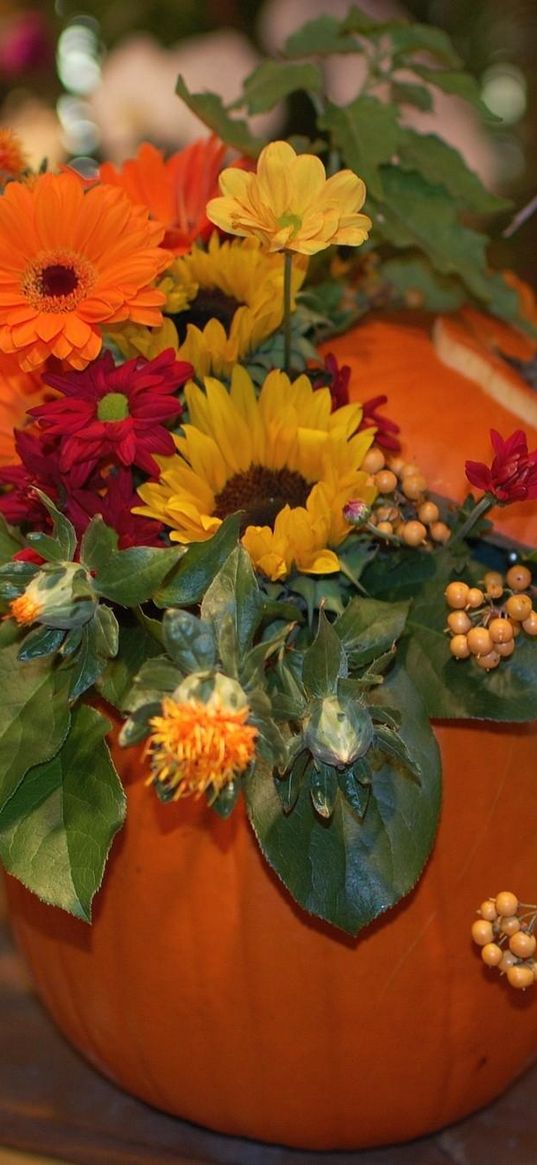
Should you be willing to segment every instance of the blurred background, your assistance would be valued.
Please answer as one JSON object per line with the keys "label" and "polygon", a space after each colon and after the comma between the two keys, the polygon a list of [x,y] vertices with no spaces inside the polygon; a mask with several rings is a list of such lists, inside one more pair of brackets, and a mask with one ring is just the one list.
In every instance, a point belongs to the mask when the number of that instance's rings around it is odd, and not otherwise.
{"label": "blurred background", "polygon": [[[264,55],[276,53],[291,31],[324,12],[344,16],[351,0],[0,0],[0,124],[17,130],[32,165],[37,166],[46,158],[52,167],[69,160],[89,174],[102,157],[118,163],[133,154],[141,141],[148,140],[170,152],[190,142],[204,130],[174,94],[176,75],[181,72],[191,90],[214,89],[228,102],[237,97],[243,80]],[[479,83],[484,103],[502,120],[485,128],[458,99],[440,95],[433,115],[413,111],[412,122],[419,129],[438,132],[458,147],[490,188],[513,199],[515,211],[531,201],[537,190],[537,80],[534,64],[537,48],[537,5],[534,0],[474,0],[361,0],[360,6],[376,18],[406,16],[445,28]],[[509,244],[498,241],[496,258],[499,264],[513,263],[521,275],[536,282],[537,218],[521,227]],[[326,61],[328,91],[335,101],[349,100],[361,87],[357,58],[338,57]],[[296,103],[253,122],[257,131],[274,135],[307,130],[307,109]]]}

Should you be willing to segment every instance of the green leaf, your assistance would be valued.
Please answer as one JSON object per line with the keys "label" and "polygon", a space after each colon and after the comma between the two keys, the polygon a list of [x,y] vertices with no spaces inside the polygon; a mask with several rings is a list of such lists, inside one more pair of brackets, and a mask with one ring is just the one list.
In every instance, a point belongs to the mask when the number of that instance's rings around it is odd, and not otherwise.
{"label": "green leaf", "polygon": [[443,187],[430,185],[418,172],[401,170],[394,167],[384,167],[382,174],[383,189],[382,218],[378,226],[386,240],[398,247],[417,247],[427,255],[436,269],[442,273],[459,277],[474,296],[488,305],[493,295],[490,284],[491,274],[488,268],[486,255],[487,237],[463,226],[459,220],[455,203]]}
{"label": "green leaf", "polygon": [[317,19],[307,23],[299,30],[291,35],[285,43],[284,52],[287,57],[323,56],[335,53],[355,53],[360,51],[360,47],[354,37],[342,33],[340,21],[329,15],[323,15]]}
{"label": "green leaf", "polygon": [[396,601],[389,603],[366,597],[356,597],[349,603],[344,612],[335,622],[334,631],[342,643],[348,655],[351,655],[353,668],[364,666],[391,648],[400,637],[404,629],[409,609],[409,603],[404,601]]}
{"label": "green leaf", "polygon": [[7,870],[44,901],[65,910],[86,921],[90,921],[92,900],[101,883],[105,864],[114,835],[123,823],[125,815],[125,797],[103,737],[111,725],[95,710],[82,704],[74,711],[72,728],[61,749],[52,759],[31,769],[0,815],[0,856]]}
{"label": "green leaf", "polygon": [[66,673],[54,666],[50,659],[41,659],[28,663],[19,663],[20,639],[18,629],[6,621],[0,629],[0,688],[2,695],[0,706],[0,810],[6,805],[30,766],[51,759],[62,744],[69,728],[70,714],[68,699],[69,679]]}
{"label": "green leaf", "polygon": [[430,111],[433,106],[432,96],[429,89],[422,85],[414,83],[392,80],[391,87],[391,99],[396,104],[408,104],[425,111]]}
{"label": "green leaf", "polygon": [[364,575],[364,585],[369,593],[390,603],[408,598],[413,598],[426,582],[434,577],[438,568],[436,555],[405,548],[387,554],[379,554],[373,562],[369,564]]}
{"label": "green leaf", "polygon": [[315,640],[305,653],[303,667],[303,681],[306,691],[310,697],[323,697],[337,694],[337,681],[346,662],[341,639],[321,609],[319,616],[318,630]]}
{"label": "green leaf", "polygon": [[181,560],[171,580],[154,594],[154,600],[157,606],[161,607],[193,605],[201,601],[207,589],[237,543],[241,522],[241,514],[233,514],[226,518],[213,537],[205,542],[191,544]]}
{"label": "green leaf", "polygon": [[62,643],[65,635],[65,630],[38,626],[26,636],[18,654],[18,660],[23,663],[46,656],[54,654],[58,650]]}
{"label": "green leaf", "polygon": [[250,557],[242,546],[237,546],[231,553],[216,575],[205,593],[201,606],[202,618],[213,621],[216,628],[226,614],[230,615],[236,627],[239,649],[243,651],[250,646],[253,633],[259,623],[263,610],[263,599],[252,566]]}
{"label": "green leaf", "polygon": [[209,670],[214,667],[216,660],[216,646],[213,628],[210,622],[196,617],[188,611],[171,609],[165,612],[162,625],[164,646],[174,663],[187,675],[193,672]]}
{"label": "green leaf", "polygon": [[163,549],[139,546],[117,551],[98,567],[93,583],[95,592],[123,606],[134,607],[151,599],[184,554],[181,547],[172,547]]}
{"label": "green leaf", "polygon": [[375,747],[378,747],[390,757],[400,761],[409,771],[418,777],[421,775],[418,762],[414,760],[409,752],[405,743],[398,731],[395,731],[386,725],[377,725],[375,729]]}
{"label": "green leaf", "polygon": [[240,780],[232,781],[219,792],[216,797],[209,798],[210,807],[216,811],[220,817],[225,818],[229,817],[235,807],[241,791],[241,784]]}
{"label": "green leaf", "polygon": [[[457,69],[462,62],[450,38],[443,30],[427,24],[422,23],[390,22],[389,29],[391,42],[396,60],[400,63],[407,60],[417,53],[429,53],[450,68]],[[414,62],[411,68],[415,68]]]}
{"label": "green leaf", "polygon": [[413,71],[418,74],[421,78],[446,93],[458,96],[470,103],[483,117],[487,121],[498,124],[502,119],[493,113],[487,105],[482,101],[478,82],[470,73],[453,70],[439,70],[429,68],[421,64],[413,63]]}
{"label": "green leaf", "polygon": [[414,252],[398,255],[385,261],[381,268],[383,282],[390,286],[400,304],[406,306],[410,295],[413,301],[417,293],[422,308],[435,314],[454,312],[468,301],[468,294],[458,277],[441,275],[434,268],[427,258]]}
{"label": "green leaf", "polygon": [[341,790],[352,811],[360,818],[364,818],[369,801],[370,793],[370,785],[364,785],[358,781],[352,769],[346,769],[338,772],[338,779]]}
{"label": "green leaf", "polygon": [[353,935],[409,893],[419,879],[434,840],[440,804],[440,769],[438,749],[417,692],[401,668],[395,669],[375,696],[378,701],[396,705],[402,712],[401,735],[422,773],[421,784],[409,778],[404,767],[376,759],[366,814],[360,818],[340,794],[330,820],[320,818],[312,804],[308,783],[302,782],[293,811],[284,815],[274,778],[261,764],[245,782],[249,818],[266,859],[302,908]]}
{"label": "green leaf", "polygon": [[70,561],[73,557],[77,544],[76,532],[72,524],[57,508],[44,492],[34,487],[33,491],[46,509],[53,521],[53,537],[36,532],[28,535],[27,540],[38,553],[48,560]]}
{"label": "green leaf", "polygon": [[537,643],[522,635],[517,639],[515,651],[511,657],[502,660],[497,668],[487,673],[478,667],[473,659],[455,660],[449,652],[449,637],[445,632],[447,612],[443,592],[447,580],[439,579],[427,587],[414,605],[408,620],[408,635],[402,648],[407,669],[420,693],[429,716],[437,718],[472,718],[510,722],[528,722],[537,718]]}
{"label": "green leaf", "polygon": [[338,791],[338,782],[336,769],[332,766],[319,761],[311,767],[309,782],[311,800],[315,810],[322,818],[329,819],[334,812]]}
{"label": "green leaf", "polygon": [[137,674],[145,661],[161,653],[162,647],[148,630],[140,626],[119,625],[119,642],[117,656],[109,663],[97,681],[98,691],[106,701],[116,708],[122,709],[124,700]]}
{"label": "green leaf", "polygon": [[101,515],[97,514],[93,517],[84,534],[81,542],[80,559],[85,566],[96,571],[106,566],[112,556],[116,553],[118,544],[118,535],[114,530],[106,525]]}
{"label": "green leaf", "polygon": [[16,529],[8,525],[3,515],[0,514],[0,564],[10,562],[14,554],[20,551],[23,547],[23,541],[22,537]]}
{"label": "green leaf", "polygon": [[488,191],[483,185],[477,173],[470,169],[459,152],[435,134],[421,134],[410,128],[400,128],[398,151],[399,165],[406,170],[411,169],[419,171],[421,175],[434,185],[443,185],[460,205],[470,212],[477,214],[491,214],[507,210],[512,204],[510,200],[498,196]]}
{"label": "green leaf", "polygon": [[388,162],[397,151],[399,130],[396,107],[383,103],[373,96],[361,95],[344,108],[328,102],[325,112],[318,120],[319,128],[329,132],[333,144],[341,151],[346,165],[365,181],[369,195],[383,199],[383,177],[379,167]]}
{"label": "green leaf", "polygon": [[211,92],[204,92],[195,94],[190,92],[182,76],[178,75],[175,91],[179,97],[198,118],[214,133],[224,142],[250,157],[256,158],[265,143],[262,139],[256,138],[245,121],[231,118],[218,95]]}
{"label": "green leaf", "polygon": [[241,98],[233,106],[246,105],[251,116],[271,109],[279,102],[295,91],[321,92],[323,85],[323,77],[320,69],[312,63],[293,63],[277,60],[266,60],[249,75],[244,82]]}

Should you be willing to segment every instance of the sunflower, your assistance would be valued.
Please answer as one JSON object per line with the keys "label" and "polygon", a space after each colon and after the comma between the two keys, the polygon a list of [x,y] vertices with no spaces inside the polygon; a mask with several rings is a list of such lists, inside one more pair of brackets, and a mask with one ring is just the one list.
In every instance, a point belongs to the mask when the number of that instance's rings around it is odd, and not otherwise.
{"label": "sunflower", "polygon": [[359,468],[373,439],[373,430],[356,433],[361,417],[360,405],[351,404],[332,412],[329,388],[314,390],[304,374],[291,384],[286,374],[274,369],[266,378],[258,400],[251,379],[243,367],[234,367],[229,393],[219,380],[207,377],[204,391],[192,383],[185,390],[190,420],[176,440],[178,456],[158,459],[161,469],[160,480],[140,486],[139,493],[145,504],[134,511],[158,519],[171,528],[170,539],[184,543],[205,541],[215,534],[225,516],[238,511],[244,512],[242,541],[256,567],[273,580],[283,578],[293,569],[312,574],[336,572],[340,565],[335,549],[352,529],[343,516],[343,508],[350,499],[361,498],[370,504],[377,492],[368,474]]}
{"label": "sunflower", "polygon": [[[199,379],[209,375],[228,376],[235,364],[255,348],[281,325],[283,314],[283,256],[268,254],[256,238],[222,242],[214,231],[207,250],[196,247],[187,255],[175,260],[158,286],[166,294],[165,321],[161,327],[152,331],[129,324],[113,330],[111,335],[124,355],[141,354],[151,359],[170,346],[176,347],[178,358],[192,364]],[[292,308],[305,277],[308,262],[301,257],[294,265],[292,280]]]}
{"label": "sunflower", "polygon": [[124,193],[111,187],[95,187],[85,192],[79,178],[71,172],[41,174],[30,186],[19,182],[9,182],[0,203],[0,308],[3,323],[0,329],[0,350],[16,356],[21,367],[28,372],[43,366],[49,355],[67,361],[73,368],[82,369],[99,354],[102,344],[99,325],[129,319],[141,324],[158,325],[162,318],[160,309],[165,296],[151,284],[170,262],[170,254],[158,246],[164,228],[149,221],[147,211],[135,208]]}

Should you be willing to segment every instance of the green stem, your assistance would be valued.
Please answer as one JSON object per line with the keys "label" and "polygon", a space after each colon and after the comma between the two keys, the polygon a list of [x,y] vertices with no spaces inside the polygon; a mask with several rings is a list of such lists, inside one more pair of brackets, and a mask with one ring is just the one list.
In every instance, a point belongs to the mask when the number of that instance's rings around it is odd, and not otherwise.
{"label": "green stem", "polygon": [[290,376],[291,356],[291,310],[292,288],[292,272],[293,254],[289,251],[284,251],[284,285],[283,289],[284,305],[283,323],[284,341],[284,370]]}
{"label": "green stem", "polygon": [[449,542],[450,547],[466,538],[476,523],[494,506],[498,504],[496,499],[489,494],[485,494],[482,498],[476,505],[467,519]]}

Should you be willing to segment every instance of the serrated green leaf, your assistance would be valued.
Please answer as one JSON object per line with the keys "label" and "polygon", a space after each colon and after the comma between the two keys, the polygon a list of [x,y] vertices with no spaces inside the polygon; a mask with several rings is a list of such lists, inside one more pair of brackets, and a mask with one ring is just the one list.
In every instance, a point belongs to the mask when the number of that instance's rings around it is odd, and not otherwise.
{"label": "serrated green leaf", "polygon": [[335,622],[334,631],[352,660],[352,667],[364,667],[392,647],[403,633],[409,609],[409,603],[404,601],[385,603],[376,599],[364,597],[356,597],[349,603],[344,612]]}
{"label": "serrated green leaf", "polygon": [[387,725],[381,725],[375,726],[375,747],[379,748],[390,757],[400,761],[409,771],[419,777],[421,775],[418,762],[413,760],[403,739],[398,732]]}
{"label": "serrated green leaf", "polygon": [[401,734],[423,774],[421,785],[393,763],[374,769],[369,802],[362,821],[342,798],[338,798],[331,819],[320,819],[313,807],[307,783],[303,783],[292,812],[284,815],[274,779],[261,765],[245,782],[248,814],[264,856],[302,908],[353,935],[411,891],[423,869],[434,840],[439,811],[440,770],[438,749],[417,692],[401,668],[395,669],[375,696],[379,703],[397,704],[402,714]]}
{"label": "serrated green leaf", "polygon": [[103,737],[110,725],[95,709],[82,705],[73,712],[72,728],[61,749],[50,761],[32,767],[0,815],[0,856],[7,870],[44,901],[65,910],[86,921],[90,921],[92,900],[101,883],[105,864],[114,835],[121,826],[125,815],[125,797]]}
{"label": "serrated green leaf", "polygon": [[309,781],[310,795],[314,808],[319,815],[326,819],[331,817],[335,808],[338,792],[338,781],[335,767],[317,761],[310,770]]}
{"label": "serrated green leaf", "polygon": [[263,599],[252,566],[250,557],[241,545],[233,549],[207,589],[201,604],[201,613],[203,618],[214,622],[216,629],[226,614],[231,616],[236,628],[239,648],[241,652],[250,646],[252,636],[262,616],[263,608]]}
{"label": "serrated green leaf", "polygon": [[[428,24],[421,23],[399,22],[390,22],[389,29],[390,38],[395,60],[400,64],[412,57],[417,53],[429,53],[447,66],[454,69],[459,68],[462,62],[451,40],[445,31]],[[415,67],[413,62],[411,68]]]}
{"label": "serrated green leaf", "polygon": [[486,121],[497,123],[503,120],[492,112],[488,106],[482,101],[479,85],[476,79],[469,73],[456,70],[444,70],[432,69],[421,64],[413,63],[412,68],[421,78],[446,93],[458,96],[470,103],[482,116]]}
{"label": "serrated green leaf", "polygon": [[106,565],[112,556],[116,553],[118,546],[118,536],[116,531],[106,525],[101,515],[97,514],[93,517],[86,530],[81,541],[80,560],[87,567],[92,570],[97,570]]}
{"label": "serrated green leaf", "polygon": [[306,691],[310,697],[317,697],[321,698],[336,694],[338,677],[344,673],[342,669],[346,666],[345,655],[340,637],[321,609],[319,616],[319,621],[317,634],[314,641],[304,654],[303,671],[303,681]]}
{"label": "serrated green leaf", "polygon": [[201,601],[207,589],[237,543],[241,522],[241,514],[232,514],[224,520],[214,536],[205,542],[191,544],[170,581],[154,594],[154,601],[158,607],[186,606],[193,605]]}
{"label": "serrated green leaf", "polygon": [[488,191],[483,185],[478,175],[468,167],[461,154],[436,134],[421,134],[410,128],[400,127],[398,152],[399,164],[402,168],[418,170],[432,185],[443,185],[449,192],[454,200],[466,210],[476,214],[491,214],[507,210],[512,204],[510,200],[498,196]]}
{"label": "serrated green leaf", "polygon": [[100,603],[95,614],[93,625],[96,652],[106,659],[112,658],[117,654],[119,643],[119,624],[113,611],[106,604]]}
{"label": "serrated green leaf", "polygon": [[20,632],[13,624],[6,622],[0,628],[0,689],[3,693],[0,708],[0,810],[8,802],[31,765],[49,760],[61,746],[69,728],[70,714],[68,699],[69,680],[48,658],[20,664],[17,657],[21,645]]}
{"label": "serrated green leaf", "polygon": [[392,80],[391,85],[391,99],[396,104],[407,104],[424,111],[430,111],[433,106],[433,100],[429,89],[422,85],[415,83]]}
{"label": "serrated green leaf", "polygon": [[54,654],[60,647],[65,635],[65,630],[39,626],[28,634],[25,638],[18,654],[18,660],[23,663],[46,656]]}
{"label": "serrated green leaf", "polygon": [[46,509],[53,521],[53,533],[52,540],[49,536],[36,533],[28,535],[27,540],[47,560],[71,561],[73,557],[77,544],[76,532],[72,523],[61,512],[44,492],[34,486],[33,491]]}
{"label": "serrated green leaf", "polygon": [[97,568],[93,582],[93,586],[96,593],[122,606],[133,607],[148,601],[162,585],[164,581],[182,557],[181,547],[157,548],[138,546],[117,551]]}
{"label": "serrated green leaf", "polygon": [[70,676],[71,683],[69,697],[72,703],[76,700],[93,685],[102,673],[106,665],[106,659],[99,655],[96,648],[94,627],[93,623],[87,624],[82,628],[80,644],[75,654],[69,657],[68,661],[63,665]]}
{"label": "serrated green leaf", "polygon": [[246,121],[230,117],[222,102],[221,98],[215,93],[210,92],[194,93],[190,92],[182,76],[178,75],[175,91],[179,97],[198,118],[214,133],[223,141],[249,157],[256,158],[265,143],[263,139],[254,137]]}
{"label": "serrated green leaf", "polygon": [[392,106],[384,103],[370,95],[361,95],[344,108],[328,102],[325,111],[318,120],[318,126],[330,135],[332,143],[340,150],[346,165],[365,181],[369,195],[379,199],[383,198],[383,176],[380,170],[381,165],[388,163],[397,152],[399,132],[397,110]]}
{"label": "serrated green leaf", "polygon": [[171,609],[165,612],[162,625],[164,646],[174,663],[187,675],[193,672],[210,670],[216,662],[216,646],[212,624],[208,621],[199,619],[189,612],[184,610]]}
{"label": "serrated green leaf", "polygon": [[245,105],[251,115],[259,114],[271,109],[279,102],[294,92],[301,91],[321,92],[323,85],[323,78],[320,69],[312,63],[293,63],[280,60],[265,60],[244,80],[242,96],[234,103],[233,108]]}
{"label": "serrated green leaf", "polygon": [[317,19],[306,23],[302,28],[291,35],[285,43],[284,52],[287,57],[323,56],[335,53],[357,53],[361,48],[353,36],[342,33],[340,21],[329,15],[323,15]]}

